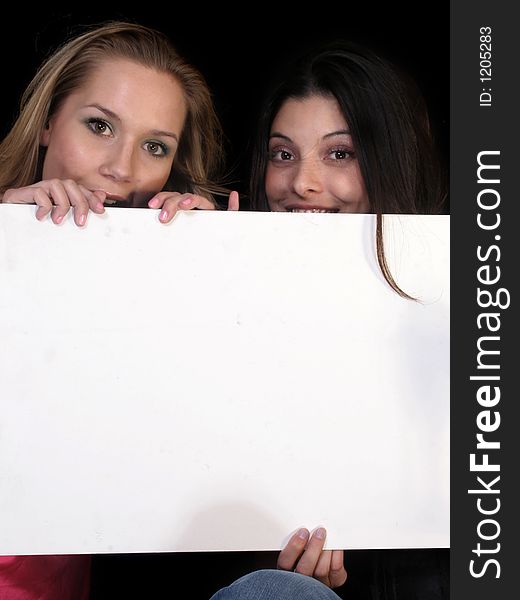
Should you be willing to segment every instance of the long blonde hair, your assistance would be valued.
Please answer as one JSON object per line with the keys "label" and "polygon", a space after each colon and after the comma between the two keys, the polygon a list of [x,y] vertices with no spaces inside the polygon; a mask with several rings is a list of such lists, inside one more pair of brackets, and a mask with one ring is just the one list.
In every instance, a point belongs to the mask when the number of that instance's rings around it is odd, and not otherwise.
{"label": "long blonde hair", "polygon": [[40,135],[51,117],[70,94],[82,85],[90,73],[100,62],[109,58],[125,58],[147,67],[169,74],[180,83],[186,98],[187,114],[173,168],[165,189],[199,194],[211,199],[213,193],[222,189],[214,182],[223,164],[222,131],[207,84],[199,71],[181,58],[165,35],[153,29],[133,23],[114,21],[98,25],[66,42],[44,62],[22,95],[19,115],[11,130],[0,145],[0,196],[8,189],[30,185],[41,179],[44,150],[40,145]]}

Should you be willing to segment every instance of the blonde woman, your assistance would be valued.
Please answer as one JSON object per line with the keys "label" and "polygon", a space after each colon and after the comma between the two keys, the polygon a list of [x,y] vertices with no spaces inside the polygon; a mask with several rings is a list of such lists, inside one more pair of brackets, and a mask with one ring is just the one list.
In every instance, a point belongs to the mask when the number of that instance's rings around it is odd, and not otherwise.
{"label": "blonde woman", "polygon": [[[85,225],[88,211],[103,213],[105,204],[120,203],[129,206],[149,206],[162,209],[159,220],[168,222],[179,208],[215,208],[214,193],[224,193],[215,182],[223,162],[220,125],[214,110],[210,92],[201,74],[181,58],[164,34],[136,24],[113,22],[91,29],[64,44],[43,64],[23,94],[19,116],[11,130],[0,145],[0,199],[6,203],[34,203],[38,205],[37,218],[42,219],[50,212],[54,223],[60,223],[72,205],[76,224]],[[230,208],[238,208],[238,194],[230,193]]]}

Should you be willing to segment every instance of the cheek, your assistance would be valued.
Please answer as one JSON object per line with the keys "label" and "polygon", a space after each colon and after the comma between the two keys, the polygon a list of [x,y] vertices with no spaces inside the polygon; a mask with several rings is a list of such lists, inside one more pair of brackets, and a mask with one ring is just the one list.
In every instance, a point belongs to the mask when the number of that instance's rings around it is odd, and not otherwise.
{"label": "cheek", "polygon": [[149,159],[142,162],[141,174],[138,178],[141,188],[149,190],[160,191],[164,190],[170,176],[173,165],[173,160],[151,159],[152,163]]}
{"label": "cheek", "polygon": [[63,147],[57,144],[51,143],[46,150],[43,165],[43,179],[46,180],[56,178],[63,179],[68,178],[70,157]]}
{"label": "cheek", "polygon": [[358,212],[368,212],[369,202],[364,183],[358,168],[344,170],[338,170],[338,172],[330,175],[328,180],[329,190],[332,194],[350,206],[349,213],[354,203]]}
{"label": "cheek", "polygon": [[277,199],[275,198],[287,188],[287,172],[281,169],[268,165],[266,170],[265,185],[266,194],[269,201]]}
{"label": "cheek", "polygon": [[53,136],[50,141],[47,147],[43,164],[43,179],[50,179],[54,178],[65,179],[72,179],[77,180],[86,172],[95,159],[92,152],[82,148],[78,144],[70,143],[70,138],[66,137]]}

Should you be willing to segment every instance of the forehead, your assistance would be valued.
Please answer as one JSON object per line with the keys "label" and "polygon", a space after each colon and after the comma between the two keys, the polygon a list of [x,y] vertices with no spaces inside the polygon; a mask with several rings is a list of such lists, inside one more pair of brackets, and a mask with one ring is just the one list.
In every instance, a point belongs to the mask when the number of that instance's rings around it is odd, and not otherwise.
{"label": "forehead", "polygon": [[336,99],[332,96],[313,95],[303,98],[289,98],[281,106],[272,123],[271,132],[279,132],[292,137],[298,133],[307,133],[321,136],[334,131],[347,130],[347,124]]}
{"label": "forehead", "polygon": [[146,121],[147,127],[161,129],[178,125],[179,115],[184,120],[186,105],[184,91],[178,80],[171,75],[126,59],[105,59],[92,68],[83,84],[71,94],[71,100],[80,105],[98,104],[111,110],[123,118],[131,118],[138,122]]}

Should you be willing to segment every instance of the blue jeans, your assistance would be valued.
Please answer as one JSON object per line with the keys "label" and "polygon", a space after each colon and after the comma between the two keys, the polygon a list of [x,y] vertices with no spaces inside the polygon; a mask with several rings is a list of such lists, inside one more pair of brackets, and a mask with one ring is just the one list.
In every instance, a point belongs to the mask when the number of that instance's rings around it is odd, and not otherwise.
{"label": "blue jeans", "polygon": [[223,588],[215,593],[210,600],[338,600],[339,596],[322,583],[311,577],[288,571],[266,569],[253,572],[240,578],[227,587]]}

